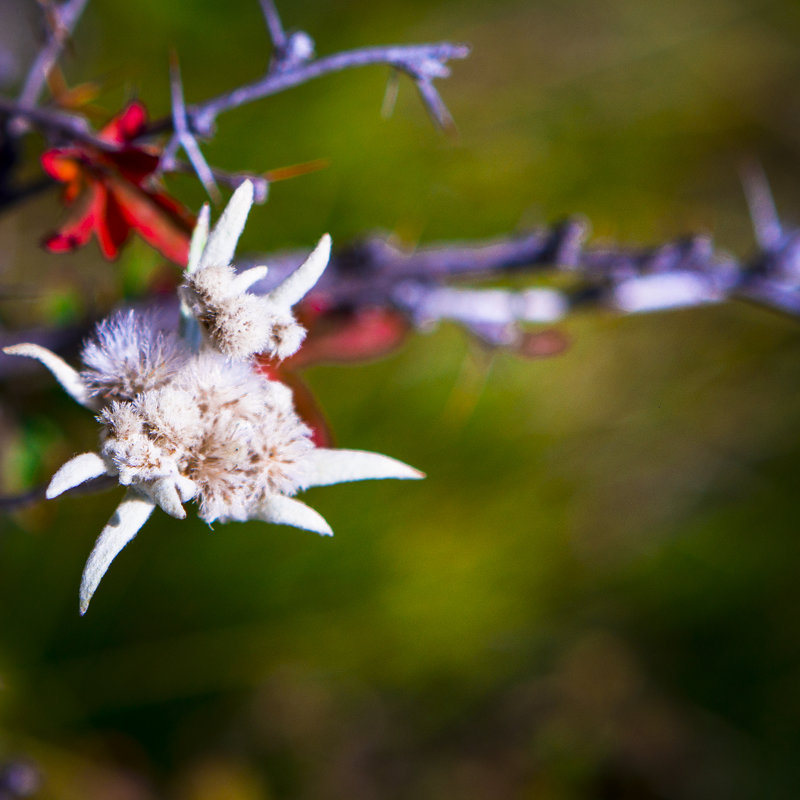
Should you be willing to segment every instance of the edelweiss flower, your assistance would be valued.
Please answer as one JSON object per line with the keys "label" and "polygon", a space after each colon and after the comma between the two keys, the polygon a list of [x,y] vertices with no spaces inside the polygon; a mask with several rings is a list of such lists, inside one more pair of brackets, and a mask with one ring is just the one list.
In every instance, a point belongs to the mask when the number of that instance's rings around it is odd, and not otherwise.
{"label": "edelweiss flower", "polygon": [[197,500],[200,518],[209,523],[258,519],[331,535],[329,524],[315,511],[292,496],[309,487],[364,479],[424,477],[420,472],[399,461],[377,453],[314,447],[310,431],[295,412],[291,390],[255,371],[251,356],[264,352],[281,359],[297,351],[305,334],[290,310],[316,282],[327,264],[331,240],[326,234],[307,260],[288,278],[264,297],[246,292],[268,269],[259,266],[238,274],[230,263],[253,200],[253,186],[247,181],[236,192],[210,235],[208,207],[204,207],[194,233],[182,289],[182,336],[159,329],[153,317],[129,311],[103,321],[83,349],[84,372],[79,373],[51,351],[31,343],[4,348],[6,353],[41,360],[75,401],[97,412],[102,427],[100,451],[76,455],[55,473],[46,492],[50,499],[91,479],[110,473],[129,490],[97,541],[85,567],[80,590],[80,612],[85,614],[92,596],[113,559],[137,533],[157,505],[173,517],[186,518],[183,502]]}

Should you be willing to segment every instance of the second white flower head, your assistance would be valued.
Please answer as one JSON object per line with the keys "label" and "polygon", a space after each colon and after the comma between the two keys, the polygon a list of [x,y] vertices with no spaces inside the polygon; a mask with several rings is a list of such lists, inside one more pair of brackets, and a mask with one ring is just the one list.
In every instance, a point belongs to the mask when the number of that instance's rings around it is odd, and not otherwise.
{"label": "second white flower head", "polygon": [[292,309],[318,281],[328,263],[331,246],[330,236],[325,234],[309,257],[284,281],[263,297],[246,291],[267,274],[267,267],[259,266],[237,273],[232,264],[234,251],[253,201],[253,186],[248,180],[238,188],[214,230],[209,235],[207,206],[203,209],[194,234],[184,283],[180,290],[184,315],[197,321],[204,337],[212,346],[230,358],[246,359],[257,353],[265,353],[281,360],[295,353],[302,343],[306,332],[294,318]]}

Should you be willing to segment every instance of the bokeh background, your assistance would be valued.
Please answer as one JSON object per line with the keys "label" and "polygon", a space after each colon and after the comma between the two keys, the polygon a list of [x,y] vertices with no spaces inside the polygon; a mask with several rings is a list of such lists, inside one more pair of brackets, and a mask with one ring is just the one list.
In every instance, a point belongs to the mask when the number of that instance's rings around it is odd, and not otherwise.
{"label": "bokeh background", "polygon": [[[413,336],[403,349],[374,364],[314,367],[305,374],[342,445],[390,453],[427,471],[423,484],[367,483],[313,490],[307,498],[337,530],[332,540],[260,523],[209,527],[157,514],[113,565],[84,620],[77,615],[77,584],[89,548],[117,502],[116,492],[46,503],[2,519],[0,530],[0,763],[31,764],[40,776],[39,798],[91,800],[317,798],[796,798],[800,793],[800,554],[797,463],[800,456],[800,322],[750,305],[734,304],[624,318],[593,310],[560,325],[572,346],[558,358],[534,361],[482,351],[455,325]],[[268,204],[253,210],[241,251],[309,247],[325,229],[341,244],[367,231],[386,230],[409,244],[498,235],[578,212],[591,219],[596,238],[649,244],[691,231],[712,232],[720,246],[744,257],[754,246],[737,170],[746,158],[762,161],[787,223],[800,218],[800,6],[792,0],[590,0],[339,2],[283,2],[285,24],[310,31],[320,54],[367,44],[447,39],[471,42],[474,54],[439,85],[461,131],[456,141],[437,135],[407,81],[390,120],[379,116],[387,73],[380,67],[334,75],[224,116],[205,154],[218,167],[257,171],[318,158],[330,160],[326,170],[274,186]],[[256,0],[183,2],[91,0],[63,66],[70,82],[99,81],[97,104],[109,116],[135,93],[158,115],[168,111],[167,60],[172,46],[180,57],[188,100],[200,100],[262,74],[270,52]],[[0,216],[0,284],[0,323],[6,328],[75,324],[144,295],[170,267],[139,241],[114,265],[101,260],[94,244],[74,255],[45,255],[37,244],[63,214],[54,191]],[[67,458],[96,444],[92,417],[63,397],[44,370],[2,388],[2,489],[12,493],[44,480]],[[1,68],[9,93],[36,45],[35,3],[4,0]],[[169,188],[195,209],[203,199],[195,181],[182,177]],[[29,140],[29,173],[36,174],[39,143]]]}

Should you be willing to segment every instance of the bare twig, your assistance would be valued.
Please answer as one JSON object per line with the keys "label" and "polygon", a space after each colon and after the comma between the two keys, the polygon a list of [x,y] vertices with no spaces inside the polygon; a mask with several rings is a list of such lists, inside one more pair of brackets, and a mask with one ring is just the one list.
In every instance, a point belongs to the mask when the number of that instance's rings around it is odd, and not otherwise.
{"label": "bare twig", "polygon": [[[247,179],[254,185],[254,202],[258,204],[264,203],[268,197],[270,180],[266,176],[245,172],[232,172],[213,167],[209,167],[216,184],[224,186],[233,191]],[[174,158],[169,162],[169,169],[162,168],[166,171],[188,174],[196,174],[196,169],[193,164]]]}
{"label": "bare twig", "polygon": [[47,486],[46,484],[41,484],[21,493],[3,496],[0,496],[0,511],[5,512],[12,512],[35,504],[44,499]]}
{"label": "bare twig", "polygon": [[262,11],[269,34],[274,46],[278,61],[285,50],[287,39],[277,8],[272,0],[260,0]]}
{"label": "bare twig", "polygon": [[[330,313],[377,307],[399,310],[420,327],[428,328],[443,320],[453,320],[491,346],[524,350],[529,339],[519,325],[528,324],[551,325],[577,312],[598,308],[624,314],[649,312],[735,300],[746,300],[800,318],[800,229],[782,229],[780,241],[769,249],[760,248],[752,258],[742,261],[716,248],[708,236],[685,237],[651,247],[635,247],[586,244],[588,225],[583,219],[568,219],[560,224],[511,237],[461,244],[445,243],[406,252],[383,238],[373,236],[335,253],[313,294]],[[0,335],[0,346],[31,340],[64,354],[89,330],[85,329],[29,331]],[[264,293],[295,269],[307,254],[300,252],[259,256],[256,263],[270,265],[268,277],[251,288]],[[0,379],[10,379],[24,372],[26,360],[0,357]],[[520,288],[481,287],[474,284],[512,277],[517,285],[523,277],[528,279]],[[177,316],[177,302],[160,308],[165,320]],[[565,344],[545,342],[547,354],[559,353]],[[549,274],[561,271],[565,275],[554,287]],[[534,283],[538,275],[547,278],[548,286]],[[250,264],[244,260],[238,267],[245,270]]]}
{"label": "bare twig", "polygon": [[[64,46],[83,12],[88,0],[66,0],[60,5],[53,5],[50,10],[53,15],[50,34],[47,41],[38,54],[30,68],[17,100],[19,106],[25,108],[35,106],[46,83],[48,75],[60,56]],[[26,121],[23,117],[15,121],[11,128],[16,128],[15,133],[21,132]]]}
{"label": "bare twig", "polygon": [[[149,124],[138,138],[146,142],[161,133],[173,132],[161,153],[160,172],[184,171],[185,165],[176,158],[181,148],[185,151],[194,170],[212,198],[218,198],[217,180],[230,185],[245,179],[209,167],[196,138],[212,135],[217,116],[223,112],[286,90],[321,76],[347,69],[375,64],[387,64],[395,73],[403,72],[413,80],[428,111],[437,125],[447,131],[455,131],[453,120],[432,81],[450,75],[448,61],[468,56],[468,45],[446,43],[361,48],[315,59],[313,40],[303,31],[286,33],[273,0],[260,0],[263,14],[275,51],[269,71],[263,78],[196,105],[186,106],[177,61],[172,59],[170,73],[172,108],[170,116]],[[88,0],[65,0],[58,8],[58,22],[51,38],[32,68],[29,83],[17,102],[0,97],[0,115],[41,129],[51,140],[83,143],[102,151],[117,151],[119,146],[100,138],[83,117],[57,110],[40,108],[34,103],[44,84],[34,81],[33,74],[46,76],[59,53],[68,32],[76,22]],[[261,198],[265,199],[267,182],[259,182]]]}
{"label": "bare twig", "polygon": [[177,142],[185,151],[197,175],[210,197],[217,203],[221,197],[215,181],[213,172],[206,161],[195,138],[190,131],[187,119],[179,66],[177,57],[174,53],[170,60],[170,78],[172,101],[172,116],[175,133],[172,141],[168,145],[162,156],[162,170],[169,171],[171,162],[174,163],[174,159],[177,149],[173,142]]}
{"label": "bare twig", "polygon": [[[575,309],[591,304],[627,313],[723,300],[744,282],[747,268],[712,247],[707,237],[693,237],[650,248],[583,246],[587,228],[585,221],[574,218],[552,228],[487,243],[434,246],[407,253],[380,239],[369,239],[338,254],[318,285],[330,305],[343,308],[370,305],[388,305],[400,308],[422,324],[445,318],[472,323],[532,321],[553,322]],[[484,294],[453,288],[454,283],[494,280],[508,275],[555,271],[564,271],[571,277],[569,288],[556,290],[527,286],[517,291],[486,290]],[[271,264],[270,282],[278,280],[293,264],[280,265]]]}
{"label": "bare twig", "polygon": [[99,150],[113,152],[119,150],[119,145],[100,138],[94,132],[86,119],[79,115],[52,109],[21,105],[17,102],[0,97],[0,115],[17,119],[22,119],[34,124],[41,130],[58,140],[77,141],[87,144]]}
{"label": "bare twig", "polygon": [[[463,44],[437,43],[418,45],[378,47],[369,47],[339,53],[268,73],[265,77],[199,104],[187,106],[186,112],[192,133],[201,136],[212,135],[217,116],[224,112],[284,91],[324,75],[352,68],[378,64],[386,64],[411,76],[418,83],[431,84],[432,79],[449,76],[448,60],[467,58],[470,48]],[[154,122],[148,127],[147,135],[173,129],[173,120],[169,117]]]}
{"label": "bare twig", "polygon": [[[42,484],[17,495],[0,496],[0,511],[7,512],[13,512],[35,504],[45,499],[47,484]],[[102,476],[85,482],[79,486],[71,488],[64,495],[79,496],[106,491],[119,484],[113,476]]]}
{"label": "bare twig", "polygon": [[[715,248],[709,236],[689,236],[648,248],[585,244],[588,227],[583,219],[570,219],[554,227],[487,243],[447,244],[406,252],[377,237],[365,240],[337,253],[317,287],[329,309],[356,309],[368,306],[392,307],[401,310],[423,328],[445,319],[456,321],[473,331],[489,331],[499,344],[518,338],[517,323],[553,323],[573,312],[593,307],[624,313],[642,313],[739,299],[753,302],[800,318],[800,230],[786,231],[774,248],[760,249],[753,258],[743,261]],[[518,290],[462,288],[453,285],[553,270],[566,273],[570,279],[566,289],[526,285]],[[270,265],[270,278],[261,288],[266,291],[299,263],[301,254],[265,259]]]}
{"label": "bare twig", "polygon": [[391,70],[387,82],[383,100],[381,107],[381,116],[387,120],[393,114],[399,91],[399,76],[396,70]]}
{"label": "bare twig", "polygon": [[757,241],[762,248],[766,249],[775,247],[782,237],[782,230],[777,211],[767,179],[762,167],[754,162],[749,162],[741,168],[741,177]]}
{"label": "bare twig", "polygon": [[451,134],[456,132],[455,122],[441,97],[431,81],[426,79],[416,79],[415,83],[420,96],[427,110],[431,117],[440,129]]}

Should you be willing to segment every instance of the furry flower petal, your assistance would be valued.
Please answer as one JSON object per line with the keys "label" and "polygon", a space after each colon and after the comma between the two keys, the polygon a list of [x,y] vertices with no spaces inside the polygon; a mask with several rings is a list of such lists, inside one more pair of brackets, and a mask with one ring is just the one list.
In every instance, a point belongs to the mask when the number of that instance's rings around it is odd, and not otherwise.
{"label": "furry flower petal", "polygon": [[67,393],[77,402],[86,408],[93,409],[97,407],[85,383],[79,373],[53,352],[39,345],[30,343],[23,343],[3,348],[3,352],[7,354],[33,358],[40,361],[53,375]]}
{"label": "furry flower petal", "polygon": [[209,235],[198,264],[197,269],[201,269],[208,266],[223,266],[231,264],[238,241],[244,228],[247,217],[253,204],[254,190],[252,182],[244,181],[235,191],[216,225]]}
{"label": "furry flower petal", "polygon": [[197,219],[196,224],[191,236],[188,259],[186,269],[187,273],[191,273],[197,269],[208,241],[210,225],[210,208],[207,202],[202,207]]}
{"label": "furry flower petal", "polygon": [[108,472],[106,464],[100,456],[93,452],[88,452],[77,455],[67,462],[54,474],[46,491],[46,499],[53,499],[66,491],[90,480],[104,475]]}
{"label": "furry flower petal", "polygon": [[329,234],[324,234],[315,248],[304,262],[280,284],[266,296],[277,306],[292,307],[302,299],[318,281],[326,267],[330,258],[331,248],[331,238]]}
{"label": "furry flower petal", "polygon": [[265,502],[254,518],[276,524],[282,524],[300,528],[328,536],[332,536],[333,532],[329,524],[318,512],[299,500],[281,495],[272,495]]}
{"label": "furry flower petal", "polygon": [[129,541],[133,539],[149,517],[155,506],[153,502],[135,490],[130,489],[101,533],[85,565],[79,593],[80,613],[84,615],[99,584],[113,560]]}
{"label": "furry flower petal", "polygon": [[186,519],[186,513],[182,505],[195,497],[198,491],[197,485],[191,480],[181,475],[177,475],[166,478],[162,478],[155,481],[147,489],[140,487],[141,491],[153,500],[153,502],[170,515],[178,519]]}
{"label": "furry flower petal", "polygon": [[398,460],[382,454],[365,451],[341,449],[315,448],[306,455],[303,461],[303,466],[307,470],[302,484],[303,488],[370,479],[420,479],[425,477],[424,473]]}
{"label": "furry flower petal", "polygon": [[268,274],[268,268],[265,266],[255,266],[238,273],[232,282],[232,292],[239,294],[245,292],[254,284],[263,279]]}

